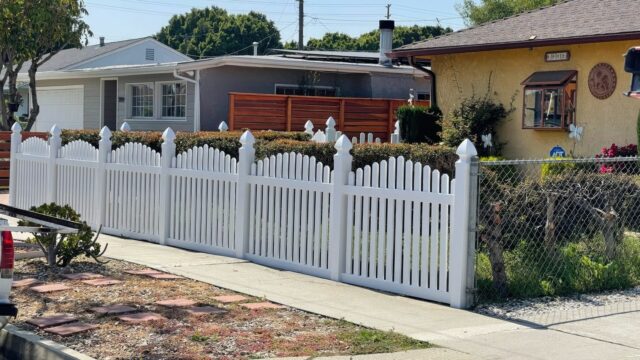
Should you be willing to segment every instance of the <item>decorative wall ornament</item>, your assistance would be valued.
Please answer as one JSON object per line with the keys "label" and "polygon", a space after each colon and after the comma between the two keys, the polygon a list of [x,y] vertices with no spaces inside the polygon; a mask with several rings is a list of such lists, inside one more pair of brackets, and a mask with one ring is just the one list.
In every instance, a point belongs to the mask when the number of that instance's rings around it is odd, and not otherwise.
{"label": "decorative wall ornament", "polygon": [[602,100],[609,98],[615,91],[617,84],[617,76],[614,68],[610,65],[606,63],[599,63],[593,67],[589,74],[588,83],[591,94],[595,97]]}

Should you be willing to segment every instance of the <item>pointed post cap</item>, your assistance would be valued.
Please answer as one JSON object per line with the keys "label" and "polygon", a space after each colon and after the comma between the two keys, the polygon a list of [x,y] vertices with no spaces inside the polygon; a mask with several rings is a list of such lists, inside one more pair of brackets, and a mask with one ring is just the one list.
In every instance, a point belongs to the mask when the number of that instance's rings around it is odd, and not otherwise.
{"label": "pointed post cap", "polygon": [[240,139],[240,143],[244,146],[252,145],[255,143],[255,139],[253,135],[250,130],[246,130],[242,135]]}
{"label": "pointed post cap", "polygon": [[106,140],[111,139],[112,135],[112,133],[110,129],[106,126],[105,127],[104,125],[99,134],[101,138],[101,139]]}
{"label": "pointed post cap", "polygon": [[327,119],[326,124],[326,126],[329,128],[334,128],[336,126],[336,122],[334,118],[331,116]]}
{"label": "pointed post cap", "polygon": [[55,124],[51,127],[50,132],[50,134],[55,137],[59,137],[61,134],[61,129]]}
{"label": "pointed post cap", "polygon": [[229,128],[226,122],[224,121],[223,121],[219,124],[218,129],[221,132],[225,132],[229,130]]}
{"label": "pointed post cap", "polygon": [[398,132],[399,132],[400,127],[400,123],[401,122],[397,121],[395,123],[395,131]]}
{"label": "pointed post cap", "polygon": [[174,131],[169,127],[163,132],[162,137],[165,142],[175,140],[176,136]]}
{"label": "pointed post cap", "polygon": [[469,139],[465,139],[459,146],[457,149],[456,154],[461,158],[469,158],[475,156],[478,154],[476,149],[473,143]]}
{"label": "pointed post cap", "polygon": [[312,131],[314,126],[312,122],[310,121],[312,120],[308,120],[305,124],[304,126],[305,130],[310,131]]}
{"label": "pointed post cap", "polygon": [[129,124],[127,123],[129,122],[126,122],[122,123],[122,124],[120,128],[121,131],[126,132],[131,131],[131,128]]}
{"label": "pointed post cap", "polygon": [[16,133],[20,133],[22,131],[22,127],[16,120],[12,126],[11,128],[12,132]]}
{"label": "pointed post cap", "polygon": [[336,141],[335,146],[334,146],[337,151],[338,149],[338,153],[348,153],[353,147],[352,143],[351,142],[346,135],[341,135],[339,139]]}

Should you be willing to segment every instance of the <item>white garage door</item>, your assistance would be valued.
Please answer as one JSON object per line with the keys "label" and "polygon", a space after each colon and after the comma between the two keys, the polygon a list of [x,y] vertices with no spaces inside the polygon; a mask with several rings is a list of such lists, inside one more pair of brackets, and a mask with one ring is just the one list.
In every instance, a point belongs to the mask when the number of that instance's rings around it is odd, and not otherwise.
{"label": "white garage door", "polygon": [[83,120],[84,86],[70,86],[68,87],[43,87],[37,89],[38,101],[40,108],[40,112],[34,125],[35,131],[49,131],[55,123],[62,129],[83,129]]}

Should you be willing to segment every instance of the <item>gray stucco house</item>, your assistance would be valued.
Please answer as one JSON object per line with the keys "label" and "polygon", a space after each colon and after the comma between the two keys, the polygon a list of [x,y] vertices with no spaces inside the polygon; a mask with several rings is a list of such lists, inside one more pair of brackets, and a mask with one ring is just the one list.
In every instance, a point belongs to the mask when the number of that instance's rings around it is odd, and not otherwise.
{"label": "gray stucco house", "polygon": [[[412,88],[420,99],[429,100],[431,83],[427,73],[411,66],[383,63],[386,52],[373,53],[317,52],[280,51],[276,54],[261,56],[227,56],[195,61],[151,38],[143,38],[88,46],[82,49],[71,49],[60,52],[41,68],[37,75],[38,98],[41,110],[33,130],[47,132],[54,123],[63,128],[80,129],[98,129],[105,125],[112,129],[119,128],[124,121],[134,130],[162,130],[169,126],[178,131],[216,130],[219,124],[227,119],[229,92],[296,95],[407,99]],[[24,100],[18,115],[27,113],[30,107],[28,87],[23,85],[21,91]],[[24,73],[18,79],[26,82],[28,74]]]}

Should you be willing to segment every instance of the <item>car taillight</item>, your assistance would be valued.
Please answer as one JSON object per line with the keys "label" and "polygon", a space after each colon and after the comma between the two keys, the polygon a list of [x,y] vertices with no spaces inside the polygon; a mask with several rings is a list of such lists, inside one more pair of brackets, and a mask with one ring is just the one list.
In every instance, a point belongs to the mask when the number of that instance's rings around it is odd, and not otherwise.
{"label": "car taillight", "polygon": [[13,274],[14,262],[14,243],[11,231],[2,231],[1,234],[2,240],[1,244],[0,265],[0,278],[12,278]]}

